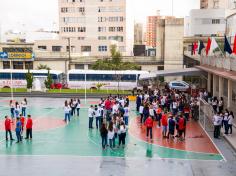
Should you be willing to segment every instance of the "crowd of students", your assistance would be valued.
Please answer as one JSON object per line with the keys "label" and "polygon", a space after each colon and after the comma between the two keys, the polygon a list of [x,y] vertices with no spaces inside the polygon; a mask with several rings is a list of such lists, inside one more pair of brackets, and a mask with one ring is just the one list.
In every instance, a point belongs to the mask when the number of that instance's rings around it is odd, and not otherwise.
{"label": "crowd of students", "polygon": [[28,113],[27,120],[25,118],[26,116],[27,100],[25,97],[24,100],[19,104],[16,100],[15,104],[13,100],[10,100],[9,107],[10,105],[10,112],[11,116],[10,118],[7,114],[5,117],[5,123],[4,121],[6,136],[6,141],[10,140],[9,139],[8,136],[9,136],[11,141],[15,140],[14,139],[12,133],[12,128],[15,127],[15,131],[17,140],[17,144],[18,143],[22,141],[24,129],[26,129],[26,135],[25,139],[32,139],[32,133],[33,121],[31,117]]}
{"label": "crowd of students", "polygon": [[116,96],[114,97],[110,96],[105,99],[101,98],[99,104],[95,106],[91,105],[88,111],[89,125],[89,129],[93,129],[93,122],[95,118],[96,120],[96,129],[99,129],[102,141],[102,147],[104,151],[108,146],[109,148],[114,149],[121,146],[125,147],[126,141],[126,136],[129,119],[129,115],[130,111],[129,106],[129,101],[128,97]]}
{"label": "crowd of students", "polygon": [[75,99],[71,99],[68,101],[66,100],[64,104],[64,121],[68,123],[70,122],[71,118],[72,117],[76,115],[78,118],[80,114],[80,110],[81,104],[79,97],[78,99],[73,98]]}

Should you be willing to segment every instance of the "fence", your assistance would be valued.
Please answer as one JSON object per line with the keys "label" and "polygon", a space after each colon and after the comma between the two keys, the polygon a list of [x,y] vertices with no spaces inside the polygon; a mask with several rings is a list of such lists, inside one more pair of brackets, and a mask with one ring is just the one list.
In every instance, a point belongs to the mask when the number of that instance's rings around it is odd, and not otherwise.
{"label": "fence", "polygon": [[200,99],[199,108],[199,122],[202,126],[207,132],[212,132],[214,131],[214,127],[212,119],[214,115],[214,112],[212,106],[203,99]]}

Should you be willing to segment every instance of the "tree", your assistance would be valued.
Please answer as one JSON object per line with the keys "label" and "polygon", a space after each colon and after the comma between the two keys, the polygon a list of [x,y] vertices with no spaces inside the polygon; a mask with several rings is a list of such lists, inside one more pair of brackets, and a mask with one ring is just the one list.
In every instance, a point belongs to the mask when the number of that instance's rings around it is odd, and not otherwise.
{"label": "tree", "polygon": [[28,71],[25,75],[27,83],[27,89],[32,89],[33,85],[33,74],[29,72],[31,71],[29,69]]}
{"label": "tree", "polygon": [[51,89],[51,86],[53,82],[52,76],[50,74],[50,70],[48,70],[48,73],[47,78],[44,83],[46,88],[49,89]]}
{"label": "tree", "polygon": [[41,64],[39,65],[38,65],[37,69],[40,70],[51,70],[50,66],[49,68],[45,63],[45,65]]}
{"label": "tree", "polygon": [[101,83],[97,83],[96,86],[99,91],[101,88],[102,87],[107,84]]}

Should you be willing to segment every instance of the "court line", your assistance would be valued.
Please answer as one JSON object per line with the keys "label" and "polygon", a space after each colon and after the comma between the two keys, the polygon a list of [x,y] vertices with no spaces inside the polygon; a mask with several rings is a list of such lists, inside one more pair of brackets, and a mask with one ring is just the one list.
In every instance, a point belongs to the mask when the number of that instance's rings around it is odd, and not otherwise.
{"label": "court line", "polygon": [[[159,144],[150,143],[144,140],[140,139],[130,132],[130,130],[128,131],[131,136],[138,140],[148,144],[152,144],[162,148],[165,148],[179,151],[188,152],[194,153],[205,154],[222,155],[221,154],[221,153],[218,154],[214,153],[210,153],[200,152],[188,150],[185,150],[173,148],[159,145]],[[132,118],[132,120],[130,122],[130,127],[131,125],[135,119],[136,118]]]}

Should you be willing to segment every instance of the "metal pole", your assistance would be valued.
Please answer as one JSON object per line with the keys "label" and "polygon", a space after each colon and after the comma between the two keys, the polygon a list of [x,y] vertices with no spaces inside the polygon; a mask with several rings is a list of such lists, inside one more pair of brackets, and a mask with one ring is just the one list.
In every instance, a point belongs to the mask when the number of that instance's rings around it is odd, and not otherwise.
{"label": "metal pole", "polygon": [[11,83],[11,100],[13,100],[14,99],[13,94],[13,86],[12,73],[13,65],[12,64],[12,60],[10,60],[10,68],[11,72],[10,70]]}
{"label": "metal pole", "polygon": [[68,62],[69,66],[69,71],[71,68],[71,64],[70,66],[71,62],[71,40],[72,39],[68,38],[68,43],[69,51],[68,49],[69,53],[69,59],[68,57],[69,60],[69,64]]}
{"label": "metal pole", "polygon": [[85,104],[87,104],[87,79],[86,70],[85,73]]}

